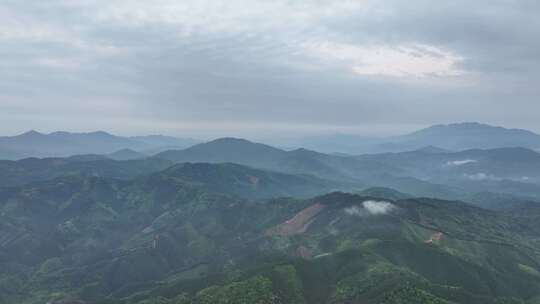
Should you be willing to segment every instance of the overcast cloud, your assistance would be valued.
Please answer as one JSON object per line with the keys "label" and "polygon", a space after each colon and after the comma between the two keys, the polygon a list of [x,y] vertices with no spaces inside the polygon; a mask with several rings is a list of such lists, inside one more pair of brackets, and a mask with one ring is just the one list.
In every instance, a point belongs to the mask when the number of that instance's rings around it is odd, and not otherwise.
{"label": "overcast cloud", "polygon": [[228,135],[256,137],[326,133],[390,134],[401,133],[434,123],[476,121],[540,131],[540,91],[540,2],[535,0],[443,1],[421,0],[358,0],[354,1],[308,0],[304,1],[204,0],[109,1],[69,0],[26,1],[3,0],[0,5],[0,134],[14,134],[29,129],[83,131],[101,129],[121,134],[161,133],[180,136],[213,137]]}

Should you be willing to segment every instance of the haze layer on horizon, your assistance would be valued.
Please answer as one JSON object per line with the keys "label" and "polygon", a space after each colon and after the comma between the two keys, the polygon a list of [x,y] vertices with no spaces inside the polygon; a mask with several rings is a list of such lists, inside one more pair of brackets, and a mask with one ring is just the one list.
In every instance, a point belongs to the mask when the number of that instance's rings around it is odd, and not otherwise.
{"label": "haze layer on horizon", "polygon": [[540,33],[540,2],[534,0],[448,1],[411,0],[302,1],[204,0],[111,1],[69,0],[32,1],[6,0],[0,3],[0,106],[1,134],[15,134],[31,129],[47,132],[59,130],[80,131],[105,130],[124,135],[160,133],[169,135],[210,138],[229,135],[253,137],[311,135],[329,133],[376,135],[402,134],[431,124],[464,121],[475,121],[539,131]]}

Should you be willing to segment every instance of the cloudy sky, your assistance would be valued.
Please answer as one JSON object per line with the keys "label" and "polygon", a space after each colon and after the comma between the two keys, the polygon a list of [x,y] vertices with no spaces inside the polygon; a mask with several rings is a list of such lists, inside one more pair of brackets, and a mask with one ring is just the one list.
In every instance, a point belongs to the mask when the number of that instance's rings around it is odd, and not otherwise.
{"label": "cloudy sky", "polygon": [[540,17],[540,1],[534,0],[354,0],[266,0],[162,0],[146,1],[124,0],[47,0],[37,1],[1,0],[0,9],[0,134],[15,134],[32,128],[46,132],[55,130],[86,131],[101,129],[124,135],[158,133],[181,136],[212,137],[227,135],[255,137],[335,133],[374,135],[398,134],[435,123],[476,121],[540,131]]}

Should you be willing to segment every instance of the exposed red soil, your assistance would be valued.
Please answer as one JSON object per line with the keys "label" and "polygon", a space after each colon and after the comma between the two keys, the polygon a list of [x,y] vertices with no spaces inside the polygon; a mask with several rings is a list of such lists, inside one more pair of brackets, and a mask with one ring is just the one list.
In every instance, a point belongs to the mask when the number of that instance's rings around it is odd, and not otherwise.
{"label": "exposed red soil", "polygon": [[307,208],[306,208],[299,212],[292,218],[283,223],[280,224],[269,231],[268,233],[272,235],[277,235],[288,236],[297,234],[301,234],[305,232],[316,215],[320,213],[325,207],[322,203],[317,203]]}
{"label": "exposed red soil", "polygon": [[257,187],[259,182],[259,178],[258,177],[249,175],[248,177],[250,182],[253,186],[255,188]]}
{"label": "exposed red soil", "polygon": [[425,243],[431,245],[435,242],[438,241],[440,241],[443,235],[443,233],[441,232],[436,232],[438,233],[434,233],[430,238],[431,239],[426,240]]}
{"label": "exposed red soil", "polygon": [[313,255],[313,251],[310,249],[304,246],[301,246],[297,248],[296,252],[297,256],[298,256],[304,259],[312,259]]}

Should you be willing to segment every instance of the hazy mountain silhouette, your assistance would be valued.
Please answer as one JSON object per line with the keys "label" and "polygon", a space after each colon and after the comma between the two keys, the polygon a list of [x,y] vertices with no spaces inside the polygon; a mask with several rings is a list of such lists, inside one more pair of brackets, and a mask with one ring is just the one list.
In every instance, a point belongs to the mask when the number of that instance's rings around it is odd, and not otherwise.
{"label": "hazy mountain silhouette", "polygon": [[[416,150],[421,150],[433,152],[454,151],[473,149],[490,149],[506,147],[522,147],[536,150],[540,149],[540,135],[527,130],[498,127],[477,123],[460,123],[445,125],[437,125],[404,135],[385,138],[374,138],[350,135],[342,135],[320,136],[303,139],[287,146],[294,146],[337,155],[391,152],[400,152]],[[179,138],[157,135],[126,137],[117,136],[101,131],[86,133],[55,132],[48,134],[44,134],[34,131],[30,131],[17,136],[8,136],[0,137],[0,159],[18,159],[26,157],[60,157],[78,154],[109,154],[124,149],[129,149],[149,155],[174,150],[184,149],[199,144],[197,140],[186,138]],[[211,159],[216,162],[233,158],[234,151],[228,150],[227,146],[237,146],[246,140],[235,138],[224,138],[207,143],[219,145],[219,150],[197,147],[190,151],[186,151],[184,157],[191,160],[196,160],[198,153],[201,159]],[[269,158],[275,158],[275,154],[280,152],[263,146],[250,147],[242,156],[249,156],[245,153],[260,154],[259,159],[266,153]],[[250,159],[244,159],[245,163]]]}
{"label": "hazy mountain silhouette", "polygon": [[445,125],[436,125],[408,134],[391,137],[378,138],[349,135],[336,135],[318,136],[300,140],[297,144],[310,149],[329,153],[338,152],[350,154],[393,152],[399,152],[423,149],[432,146],[431,150],[438,149],[456,151],[471,149],[489,149],[507,147],[523,147],[535,150],[540,149],[540,135],[533,132],[521,129],[510,129],[477,123],[457,123]]}
{"label": "hazy mountain silhouette", "polygon": [[33,130],[16,136],[8,136],[0,137],[0,156],[4,159],[19,159],[27,157],[61,157],[79,154],[109,154],[124,149],[131,149],[136,151],[165,149],[165,147],[184,148],[196,143],[194,140],[177,138],[162,136],[149,136],[127,137],[117,136],[101,131],[86,133],[55,132],[48,134],[44,134]]}
{"label": "hazy mountain silhouette", "polygon": [[506,147],[523,147],[533,149],[540,149],[540,135],[523,129],[510,129],[477,123],[457,123],[459,124],[437,125],[411,133],[406,135],[390,138],[388,142],[379,145],[380,149],[392,151],[402,150],[412,150],[421,148],[427,146],[435,146],[444,149],[456,151],[471,149],[490,149]]}
{"label": "hazy mountain silhouette", "polygon": [[132,160],[139,159],[147,157],[147,155],[143,153],[138,152],[131,149],[122,149],[106,155],[106,157],[116,160]]}

